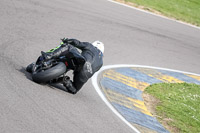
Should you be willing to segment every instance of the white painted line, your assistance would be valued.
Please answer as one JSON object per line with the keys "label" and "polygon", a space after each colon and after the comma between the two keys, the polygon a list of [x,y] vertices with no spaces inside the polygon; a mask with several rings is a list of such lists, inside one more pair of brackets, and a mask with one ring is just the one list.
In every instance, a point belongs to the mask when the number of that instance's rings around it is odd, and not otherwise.
{"label": "white painted line", "polygon": [[137,129],[130,124],[118,111],[109,103],[111,102],[108,102],[108,101],[105,97],[98,85],[97,79],[98,75],[101,71],[106,70],[104,68],[107,68],[105,67],[103,68],[97,72],[93,75],[92,79],[92,83],[95,88],[97,92],[101,98],[106,104],[113,112],[115,114],[125,123],[132,129],[137,133],[140,133]]}
{"label": "white painted line", "polygon": [[197,29],[200,29],[200,27],[194,25],[181,21],[170,18],[157,14],[144,10],[131,6],[130,6],[126,4],[122,3],[112,0],[107,0],[107,1],[117,4],[125,6],[139,11],[149,14],[160,17],[173,21],[186,25]]}
{"label": "white painted line", "polygon": [[141,133],[133,126],[118,112],[110,103],[106,98],[99,87],[97,79],[98,79],[98,74],[107,69],[115,68],[128,67],[134,67],[149,68],[153,69],[164,70],[169,71],[182,73],[189,74],[193,75],[200,76],[199,74],[198,74],[187,72],[176,70],[164,68],[156,67],[149,66],[137,65],[121,64],[117,65],[112,65],[104,66],[97,72],[93,75],[92,79],[92,83],[95,89],[101,98],[112,111],[124,122],[132,129],[137,133]]}
{"label": "white painted line", "polygon": [[102,71],[103,71],[107,69],[113,68],[128,67],[136,67],[147,68],[156,69],[169,71],[182,73],[186,74],[190,74],[198,76],[200,76],[200,74],[197,74],[189,72],[181,71],[172,69],[157,67],[149,66],[141,65],[137,65],[123,64],[120,64],[116,65],[110,65],[104,66],[99,70]]}

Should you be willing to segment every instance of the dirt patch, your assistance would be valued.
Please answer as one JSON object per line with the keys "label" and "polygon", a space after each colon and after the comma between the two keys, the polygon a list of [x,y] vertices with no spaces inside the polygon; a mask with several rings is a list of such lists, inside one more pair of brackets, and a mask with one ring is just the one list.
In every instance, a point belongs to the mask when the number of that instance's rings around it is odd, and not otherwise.
{"label": "dirt patch", "polygon": [[172,133],[178,133],[180,132],[179,129],[178,129],[175,127],[169,125],[169,121],[170,122],[174,120],[170,118],[166,118],[164,114],[161,116],[157,115],[156,110],[156,105],[157,107],[160,103],[160,101],[154,97],[149,94],[148,94],[144,92],[143,93],[142,95],[144,100],[145,106],[146,106],[148,110],[153,116],[154,117],[169,131]]}
{"label": "dirt patch", "polygon": [[146,108],[147,106],[148,111],[150,111],[153,116],[160,117],[156,115],[156,111],[155,107],[159,104],[159,100],[158,100],[154,97],[148,94],[143,92],[143,96],[142,94],[145,104]]}

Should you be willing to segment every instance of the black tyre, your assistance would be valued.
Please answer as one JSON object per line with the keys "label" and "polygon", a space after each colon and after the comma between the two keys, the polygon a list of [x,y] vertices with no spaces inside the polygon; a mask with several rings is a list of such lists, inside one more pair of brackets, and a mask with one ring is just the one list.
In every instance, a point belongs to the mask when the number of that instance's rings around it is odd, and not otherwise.
{"label": "black tyre", "polygon": [[64,63],[63,62],[59,62],[58,64],[44,71],[39,72],[37,73],[33,73],[32,76],[33,81],[39,83],[45,83],[53,79],[55,79],[55,78],[60,76],[66,72],[66,67]]}

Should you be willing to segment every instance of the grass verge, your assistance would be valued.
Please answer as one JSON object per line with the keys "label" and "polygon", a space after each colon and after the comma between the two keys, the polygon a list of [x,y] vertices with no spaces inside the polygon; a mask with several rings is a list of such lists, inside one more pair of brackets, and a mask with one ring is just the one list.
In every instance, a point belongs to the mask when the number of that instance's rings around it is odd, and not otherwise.
{"label": "grass verge", "polygon": [[155,84],[150,86],[145,89],[144,93],[147,93],[156,98],[158,102],[155,108],[155,115],[158,120],[171,132],[176,132],[196,133],[200,133],[200,85],[184,83],[162,83],[160,84]]}
{"label": "grass verge", "polygon": [[200,0],[117,0],[115,1],[121,2],[137,7],[154,12],[158,12],[168,17],[175,18],[175,19],[183,21],[197,26],[200,26]]}

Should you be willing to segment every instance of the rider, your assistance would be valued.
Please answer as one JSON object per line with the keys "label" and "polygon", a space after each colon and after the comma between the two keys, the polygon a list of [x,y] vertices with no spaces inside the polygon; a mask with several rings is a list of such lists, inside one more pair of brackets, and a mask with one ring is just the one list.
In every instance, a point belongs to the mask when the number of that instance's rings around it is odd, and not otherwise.
{"label": "rider", "polygon": [[[53,58],[57,58],[61,56],[66,55],[70,53],[76,53],[73,55],[78,55],[77,57],[79,58],[78,61],[79,66],[74,71],[73,83],[69,78],[62,79],[64,85],[66,89],[65,91],[70,92],[68,93],[76,94],[88,80],[88,79],[92,77],[95,72],[96,72],[102,67],[103,63],[104,44],[102,42],[98,41],[93,42],[92,44],[88,42],[80,42],[79,40],[73,39],[68,39],[64,38],[62,40],[64,44],[59,47],[55,48],[57,49],[52,49],[53,52],[46,52],[46,53],[42,55],[42,57],[44,60],[48,60]],[[29,65],[26,70],[29,72],[31,72],[32,68],[30,68],[30,65]],[[77,48],[81,50],[81,53],[76,49]],[[69,45],[66,44],[71,44]]]}

